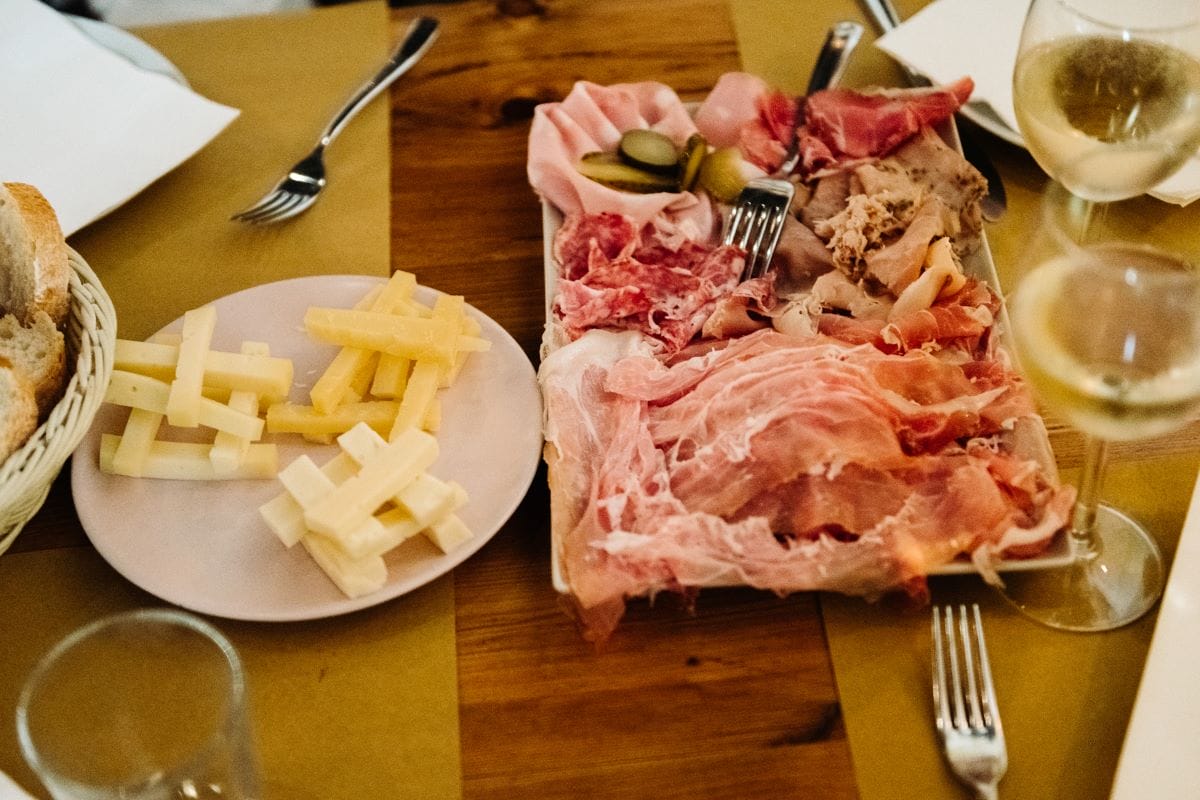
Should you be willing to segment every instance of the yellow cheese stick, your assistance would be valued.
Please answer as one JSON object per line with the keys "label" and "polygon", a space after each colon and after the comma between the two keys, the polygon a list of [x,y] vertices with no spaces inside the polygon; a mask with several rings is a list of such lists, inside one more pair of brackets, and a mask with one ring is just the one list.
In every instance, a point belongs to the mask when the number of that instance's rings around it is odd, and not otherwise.
{"label": "yellow cheese stick", "polygon": [[385,353],[381,353],[370,390],[371,394],[376,398],[395,399],[400,398],[404,393],[412,363],[410,359]]}
{"label": "yellow cheese stick", "polygon": [[450,365],[455,350],[482,351],[490,348],[490,343],[485,339],[461,335],[456,328],[446,322],[410,316],[400,316],[353,310],[312,307],[306,311],[304,322],[307,331],[316,338],[336,344],[363,348],[417,360],[433,361],[441,365]]}
{"label": "yellow cheese stick", "polygon": [[410,429],[362,466],[358,474],[345,481],[305,514],[306,524],[311,530],[331,538],[339,538],[375,512],[436,459],[438,450],[436,439],[422,431]]}
{"label": "yellow cheese stick", "polygon": [[[350,402],[346,396],[349,388],[356,383],[369,384],[373,370],[370,362],[374,355],[369,349],[343,346],[309,392],[312,404],[320,413],[329,414],[339,403]],[[415,276],[404,272],[398,272],[393,274],[381,291],[370,293],[354,306],[355,310],[388,313],[405,303],[411,296],[416,286]],[[367,395],[367,387],[355,387],[359,401]]]}
{"label": "yellow cheese stick", "polygon": [[[439,388],[447,388],[455,382],[469,358],[471,351],[461,351],[457,353],[453,364],[442,372]],[[480,337],[482,329],[480,324],[473,318],[464,314],[461,321],[461,334],[473,337]]]}
{"label": "yellow cheese stick", "polygon": [[[274,357],[251,356],[209,349],[204,359],[203,385],[207,389],[216,389],[252,391],[260,395],[285,399],[290,391],[294,368],[290,359]],[[114,354],[114,369],[146,375],[167,382],[173,378],[179,356],[179,346],[156,341],[142,342],[117,339]]]}
{"label": "yellow cheese stick", "polygon": [[185,312],[179,355],[170,389],[165,413],[168,423],[180,427],[195,427],[199,425],[201,393],[203,382],[205,357],[209,350],[216,321],[216,309],[211,305]]}
{"label": "yellow cheese stick", "polygon": [[426,418],[437,391],[442,367],[437,363],[426,361],[417,361],[414,366],[388,438],[393,442],[406,430],[419,427]]}
{"label": "yellow cheese stick", "polygon": [[330,414],[322,414],[313,407],[286,403],[273,405],[268,409],[266,417],[266,429],[272,433],[297,433],[309,435],[340,434],[360,423],[364,423],[386,435],[391,430],[400,404],[389,399],[348,404],[337,406]]}
{"label": "yellow cheese stick", "polygon": [[[158,413],[165,414],[170,388],[167,384],[146,376],[120,371],[113,371],[104,399],[107,402]],[[198,401],[198,420],[201,425],[235,434],[256,441],[261,437],[264,425],[263,420],[254,415],[244,414],[208,398],[201,397]]]}
{"label": "yellow cheese stick", "polygon": [[442,416],[442,405],[436,397],[430,403],[426,414],[421,424],[421,428],[431,433],[435,433],[440,429]]}
{"label": "yellow cheese stick", "polygon": [[[210,445],[206,443],[155,441],[151,445],[139,475],[133,477],[185,480],[259,479],[275,477],[278,467],[278,455],[275,444],[253,444],[236,471],[217,474],[208,456]],[[101,438],[100,459],[100,471],[112,474],[120,474],[113,465],[113,458],[120,444],[121,437],[113,434],[103,434]]]}
{"label": "yellow cheese stick", "polygon": [[[217,474],[235,471],[248,451],[251,443],[250,438],[240,437],[225,431],[217,431],[210,452],[210,459]],[[248,414],[258,415],[260,403],[258,395],[253,392],[242,390],[231,391],[227,405],[232,409]],[[242,344],[240,352],[247,355],[270,356],[269,344],[249,341]]]}
{"label": "yellow cheese stick", "polygon": [[114,473],[133,477],[141,477],[152,445],[155,440],[163,418],[163,414],[131,407],[130,413],[116,450],[113,455],[111,466]]}

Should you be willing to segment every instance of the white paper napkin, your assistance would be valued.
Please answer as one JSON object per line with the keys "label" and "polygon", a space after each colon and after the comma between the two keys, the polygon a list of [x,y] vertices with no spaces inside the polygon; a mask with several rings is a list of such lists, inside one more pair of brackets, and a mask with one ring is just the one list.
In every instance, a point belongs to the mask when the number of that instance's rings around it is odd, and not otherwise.
{"label": "white paper napkin", "polygon": [[[971,76],[976,86],[973,98],[986,101],[1014,131],[1018,129],[1013,105],[1011,81],[1023,23],[1030,0],[938,0],[927,6],[896,29],[877,40],[877,46],[904,64],[938,83],[949,83],[965,75]],[[1151,195],[1182,206],[1200,198],[1200,158],[1200,153],[1188,161],[1181,170],[1158,186]]]}
{"label": "white paper napkin", "polygon": [[4,773],[0,771],[0,800],[34,800],[34,798],[26,792]]}
{"label": "white paper napkin", "polygon": [[1112,800],[1195,800],[1200,783],[1200,693],[1196,688],[1196,664],[1200,656],[1200,482],[1194,492],[1159,611],[1159,615],[1115,777]]}
{"label": "white paper napkin", "polygon": [[67,19],[38,0],[0,0],[0,180],[25,182],[38,187],[54,207],[66,235],[113,210],[203,147],[239,114],[238,110],[209,101],[164,75],[145,71],[87,37]]}

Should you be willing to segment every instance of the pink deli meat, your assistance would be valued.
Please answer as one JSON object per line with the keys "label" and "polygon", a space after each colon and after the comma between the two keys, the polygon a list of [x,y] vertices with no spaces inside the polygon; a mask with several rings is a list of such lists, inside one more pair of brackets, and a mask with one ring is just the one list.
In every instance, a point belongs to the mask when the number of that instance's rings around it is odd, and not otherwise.
{"label": "pink deli meat", "polygon": [[786,93],[773,89],[760,77],[740,72],[731,72],[721,76],[712,90],[697,110],[695,117],[696,126],[713,147],[738,147],[746,159],[767,173],[772,173],[782,165],[797,124],[797,101]]}
{"label": "pink deli meat", "polygon": [[548,356],[542,371],[556,500],[553,517],[561,566],[589,637],[604,639],[620,617],[625,598],[718,583],[740,583],[781,592],[828,590],[869,596],[900,588],[919,594],[928,571],[966,552],[987,575],[1001,553],[1037,550],[1066,522],[1074,491],[1057,485],[1037,462],[1019,459],[1000,445],[1007,424],[1034,411],[1018,379],[995,362],[950,364],[920,350],[898,355],[821,336],[789,337],[766,329],[732,341],[707,353],[667,366],[631,335],[595,331]]}
{"label": "pink deli meat", "polygon": [[581,156],[590,152],[615,152],[623,132],[636,128],[648,128],[663,133],[681,146],[697,128],[673,89],[654,81],[605,87],[581,80],[561,102],[541,104],[536,108],[529,135],[527,171],[530,184],[542,198],[564,213],[614,213],[629,217],[638,228],[663,214],[673,222],[690,226],[692,238],[707,239],[715,226],[716,216],[708,195],[685,192],[630,193],[612,189],[581,175],[576,166]]}

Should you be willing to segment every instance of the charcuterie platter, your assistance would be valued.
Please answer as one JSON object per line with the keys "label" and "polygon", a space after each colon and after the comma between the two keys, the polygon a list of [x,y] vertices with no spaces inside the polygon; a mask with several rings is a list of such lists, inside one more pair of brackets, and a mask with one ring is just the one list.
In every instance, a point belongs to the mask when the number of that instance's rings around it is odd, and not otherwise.
{"label": "charcuterie platter", "polygon": [[[699,107],[687,107],[663,84],[580,85],[560,103],[540,107],[530,137],[529,178],[545,204],[547,318],[540,379],[545,408],[556,588],[568,595],[588,634],[601,639],[615,627],[627,598],[722,585],[749,585],[780,592],[830,590],[873,597],[895,590],[921,595],[928,575],[974,570],[995,582],[1003,569],[1043,567],[1066,558],[1059,532],[1069,515],[1074,490],[1059,483],[1044,427],[1005,347],[1005,316],[978,208],[983,181],[960,154],[951,114],[971,94],[969,78],[949,87],[895,92],[825,91],[795,101],[747,74],[726,74]],[[791,148],[798,148],[797,199],[769,277],[741,281],[742,251],[718,243],[720,225],[740,182],[775,174]],[[676,146],[680,165],[675,173],[627,156],[624,131],[648,128]],[[707,152],[694,177],[686,167],[698,135]]]}

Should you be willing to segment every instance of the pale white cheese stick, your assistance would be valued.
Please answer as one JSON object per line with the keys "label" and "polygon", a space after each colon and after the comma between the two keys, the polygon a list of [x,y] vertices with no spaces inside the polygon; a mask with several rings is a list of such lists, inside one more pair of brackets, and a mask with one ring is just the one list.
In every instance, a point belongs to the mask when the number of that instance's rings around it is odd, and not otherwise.
{"label": "pale white cheese stick", "polygon": [[199,425],[201,392],[203,385],[205,356],[209,350],[216,321],[216,309],[211,305],[185,312],[179,356],[166,407],[166,416],[169,423],[181,427],[195,427]]}
{"label": "pale white cheese stick", "polygon": [[426,432],[410,429],[361,467],[360,471],[320,500],[310,509],[306,509],[306,523],[310,530],[337,539],[371,516],[421,472],[427,469],[438,456],[437,440]]}
{"label": "pale white cheese stick", "polygon": [[[165,414],[170,390],[168,384],[143,375],[114,370],[104,398],[106,402]],[[257,441],[262,435],[264,421],[256,416],[235,411],[226,405],[204,397],[199,397],[199,424],[218,430],[222,430]]]}
{"label": "pale white cheese stick", "polygon": [[[155,441],[151,444],[139,475],[134,477],[187,480],[260,479],[274,477],[278,468],[277,447],[273,444],[253,444],[246,457],[234,472],[220,474],[216,473],[208,456],[211,445],[204,443]],[[101,471],[112,474],[121,474],[114,467],[113,458],[120,444],[121,437],[113,434],[103,434],[101,438],[100,465]]]}
{"label": "pale white cheese stick", "polygon": [[[210,452],[210,459],[216,472],[220,474],[234,471],[244,458],[249,449],[252,440],[224,431],[217,431]],[[260,402],[259,395],[255,392],[243,390],[233,390],[230,395],[227,405],[236,411],[257,416]],[[249,341],[242,344],[240,351],[243,355],[270,357],[269,344]]]}

